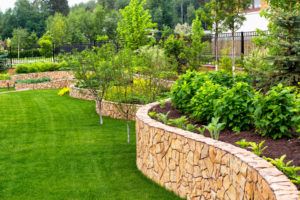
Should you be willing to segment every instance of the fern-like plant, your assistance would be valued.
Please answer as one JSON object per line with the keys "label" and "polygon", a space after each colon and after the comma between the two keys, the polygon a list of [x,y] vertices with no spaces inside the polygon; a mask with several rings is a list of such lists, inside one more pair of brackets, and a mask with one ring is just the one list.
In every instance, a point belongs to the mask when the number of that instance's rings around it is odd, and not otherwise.
{"label": "fern-like plant", "polygon": [[206,126],[203,126],[210,132],[211,138],[212,138],[216,140],[219,140],[220,133],[225,127],[225,123],[219,123],[219,119],[221,118],[216,117],[218,118],[212,118],[212,119],[211,123]]}

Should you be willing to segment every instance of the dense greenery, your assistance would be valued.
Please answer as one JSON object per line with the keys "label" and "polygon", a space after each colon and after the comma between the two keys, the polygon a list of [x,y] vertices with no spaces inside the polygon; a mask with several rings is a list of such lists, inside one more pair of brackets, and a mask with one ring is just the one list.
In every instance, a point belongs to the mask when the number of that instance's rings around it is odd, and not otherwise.
{"label": "dense greenery", "polygon": [[[125,199],[138,200],[142,198],[146,200],[160,200],[180,199],[173,194],[153,183],[142,175],[135,166],[136,152],[135,136],[130,144],[126,144],[125,122],[106,118],[106,125],[98,126],[94,102],[75,100],[67,96],[58,96],[56,91],[49,91],[31,91],[6,94],[1,94],[0,109],[0,116],[1,120],[0,127],[0,153],[1,163],[0,167],[1,187],[1,199],[28,199],[35,200],[45,199]],[[134,129],[134,124],[130,123],[131,128]]]}
{"label": "dense greenery", "polygon": [[255,128],[258,133],[276,139],[284,137],[292,137],[296,132],[300,133],[299,127],[300,121],[300,96],[296,88],[290,87],[285,87],[282,85],[274,86],[270,91],[265,94],[255,90],[249,82],[249,77],[242,74],[233,75],[222,71],[204,73],[194,72],[188,72],[180,77],[173,86],[171,92],[171,97],[173,105],[178,109],[191,117],[197,122],[204,124],[209,123],[214,117],[219,119],[221,123],[225,123],[225,127],[237,132],[250,129]]}
{"label": "dense greenery", "polygon": [[36,62],[38,63],[34,63],[22,64],[18,65],[16,69],[16,73],[29,73],[40,72],[57,71],[68,68],[68,64],[65,62],[58,63],[48,62]]}

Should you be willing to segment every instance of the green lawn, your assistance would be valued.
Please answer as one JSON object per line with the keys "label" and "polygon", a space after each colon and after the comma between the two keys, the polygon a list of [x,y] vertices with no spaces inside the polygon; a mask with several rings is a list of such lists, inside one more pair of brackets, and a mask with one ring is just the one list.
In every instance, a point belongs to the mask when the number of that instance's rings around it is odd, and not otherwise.
{"label": "green lawn", "polygon": [[13,91],[15,89],[13,88],[8,88],[10,89],[4,88],[0,88],[0,93],[3,92]]}
{"label": "green lawn", "polygon": [[[144,200],[151,199],[155,200],[170,199],[179,199],[175,195],[156,185],[146,178],[137,170],[135,162],[135,141],[128,146],[125,128],[125,123],[122,121],[105,118],[105,123],[101,128],[98,124],[98,118],[95,111],[93,102],[72,99],[68,97],[59,97],[56,91],[33,91],[5,94],[0,94],[0,199],[39,200],[51,199],[56,200],[113,199],[128,200],[133,199]],[[131,139],[135,139],[135,134]]]}

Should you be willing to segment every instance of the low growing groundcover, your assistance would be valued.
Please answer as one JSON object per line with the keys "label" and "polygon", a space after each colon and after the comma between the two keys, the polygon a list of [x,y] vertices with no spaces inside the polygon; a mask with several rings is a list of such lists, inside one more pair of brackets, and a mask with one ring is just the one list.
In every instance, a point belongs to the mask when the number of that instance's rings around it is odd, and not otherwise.
{"label": "low growing groundcover", "polygon": [[[11,199],[15,200],[36,199],[64,199],[79,199],[114,199],[126,200],[135,199],[179,199],[178,197],[155,184],[142,175],[136,168],[135,160],[136,156],[135,139],[133,135],[131,144],[127,144],[125,127],[125,122],[123,121],[106,118],[103,126],[99,126],[94,102],[72,99],[66,96],[62,97],[58,96],[56,90],[46,90],[42,91],[30,91],[6,94],[0,94],[0,199]],[[131,123],[132,131],[135,123]]]}

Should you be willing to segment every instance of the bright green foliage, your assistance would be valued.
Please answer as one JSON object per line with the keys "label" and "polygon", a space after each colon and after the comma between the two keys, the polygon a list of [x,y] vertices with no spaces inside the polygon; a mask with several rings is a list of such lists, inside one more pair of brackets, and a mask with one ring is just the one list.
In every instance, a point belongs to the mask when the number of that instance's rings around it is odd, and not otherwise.
{"label": "bright green foliage", "polygon": [[0,80],[10,80],[11,76],[10,78],[10,75],[5,73],[6,74],[1,74],[0,72]]}
{"label": "bright green foliage", "polygon": [[254,113],[254,118],[255,126],[258,132],[263,136],[268,136],[274,139],[278,139],[284,137],[290,137],[292,129],[296,128],[296,126],[300,124],[300,109],[299,98],[297,101],[296,97],[295,88],[289,87],[285,87],[281,84],[277,85],[279,86],[275,86],[265,95],[257,94],[255,98],[254,103],[256,109]]}
{"label": "bright green foliage", "polygon": [[243,82],[237,82],[233,87],[225,92],[222,97],[216,100],[215,107],[215,116],[220,118],[220,120],[226,124],[226,127],[238,132],[244,130],[248,130],[251,126],[253,121],[252,114],[254,110],[253,102],[253,98],[255,93],[254,89],[248,84]]}
{"label": "bright green foliage", "polygon": [[171,90],[171,95],[172,103],[173,103],[175,107],[184,112],[188,112],[190,108],[190,101],[192,98],[196,93],[199,88],[207,79],[203,74],[198,73],[194,71],[188,71],[187,73],[181,76],[180,77],[173,86]]}
{"label": "bright green foliage", "polygon": [[200,86],[194,97],[191,100],[190,105],[192,114],[191,116],[196,120],[203,123],[210,122],[213,117],[214,117],[214,102],[222,96],[222,95],[226,90],[226,88],[218,84],[214,84],[212,81],[207,81],[201,86]]}
{"label": "bright green foliage", "polygon": [[258,156],[262,156],[262,155],[264,151],[267,147],[268,146],[264,146],[265,141],[261,141],[260,143],[250,142],[249,141],[249,146],[248,146],[252,151],[252,152]]}
{"label": "bright green foliage", "polygon": [[175,38],[174,34],[170,35],[164,43],[164,47],[166,55],[173,58],[177,62],[175,63],[177,66],[177,72],[180,73],[184,71],[184,68],[187,63],[186,41],[182,38]]}
{"label": "bright green foliage", "polygon": [[284,155],[279,158],[274,159],[270,158],[264,158],[268,161],[281,171],[294,183],[298,185],[300,184],[300,178],[299,174],[300,170],[300,166],[292,166],[292,161],[285,162],[286,155]]}
{"label": "bright green foliage", "polygon": [[19,84],[34,84],[41,83],[50,82],[51,80],[50,78],[46,77],[43,78],[33,79],[17,80],[16,83]]}
{"label": "bright green foliage", "polygon": [[135,50],[142,46],[147,45],[151,42],[151,31],[155,30],[156,24],[152,22],[151,16],[149,10],[145,10],[144,8],[146,1],[144,0],[131,0],[128,6],[121,10],[120,11],[122,17],[118,24],[117,30],[121,44],[125,47],[130,49]]}
{"label": "bright green foliage", "polygon": [[54,71],[58,71],[65,66],[65,63],[61,62],[62,63],[43,62],[36,62],[38,63],[34,63],[22,64],[18,65],[16,69],[16,73],[28,73],[41,72]]}
{"label": "bright green foliage", "polygon": [[187,124],[188,124],[188,120],[186,116],[182,116],[182,117],[174,119],[170,119],[168,122],[168,124],[175,126],[182,129],[185,129]]}
{"label": "bright green foliage", "polygon": [[219,140],[220,133],[225,127],[225,123],[219,123],[220,118],[216,117],[217,118],[212,118],[211,124],[210,122],[207,126],[204,126],[210,133],[212,139]]}
{"label": "bright green foliage", "polygon": [[185,128],[188,132],[189,131],[193,132],[197,130],[196,126],[192,124],[187,124]]}
{"label": "bright green foliage", "polygon": [[161,122],[165,124],[168,124],[169,122],[169,116],[168,118],[169,113],[169,112],[165,114],[164,113],[160,113],[156,114],[157,119]]}
{"label": "bright green foliage", "polygon": [[204,62],[205,61],[205,57],[203,56],[205,48],[207,47],[207,43],[203,42],[202,39],[204,35],[204,30],[201,22],[198,15],[197,15],[192,24],[191,45],[189,49],[188,47],[188,58],[189,68],[192,69],[196,69],[200,67]]}
{"label": "bright green foliage", "polygon": [[53,50],[53,45],[51,37],[49,34],[46,34],[44,35],[39,39],[38,43],[40,47],[40,51],[42,56],[48,57],[52,56]]}
{"label": "bright green foliage", "polygon": [[47,33],[51,38],[52,41],[55,46],[59,46],[68,41],[68,30],[67,21],[65,17],[61,14],[60,13],[56,13],[55,15],[48,18],[47,23]]}
{"label": "bright green foliage", "polygon": [[[0,101],[0,143],[1,149],[0,153],[1,163],[0,167],[1,187],[1,199],[12,200],[55,200],[59,199],[96,200],[126,200],[179,200],[180,198],[164,189],[142,175],[136,166],[136,145],[134,136],[130,144],[126,144],[125,121],[105,118],[105,126],[98,126],[98,117],[95,111],[95,102],[72,99],[68,95],[61,97],[57,95],[58,90],[51,90],[39,91],[35,90],[8,94],[1,94]],[[130,121],[130,127],[134,130],[134,123]]]}
{"label": "bright green foliage", "polygon": [[69,93],[70,91],[70,89],[66,87],[62,88],[61,90],[59,90],[58,94],[59,96],[63,96]]}
{"label": "bright green foliage", "polygon": [[200,127],[196,129],[201,135],[204,135],[206,128],[204,127]]}
{"label": "bright green foliage", "polygon": [[148,115],[152,118],[157,118],[156,115],[157,117],[157,113],[153,111],[149,112]]}
{"label": "bright green foliage", "polygon": [[245,140],[247,139],[240,139],[242,140],[236,142],[234,143],[238,145],[242,148],[246,148],[249,147],[249,142]]}

